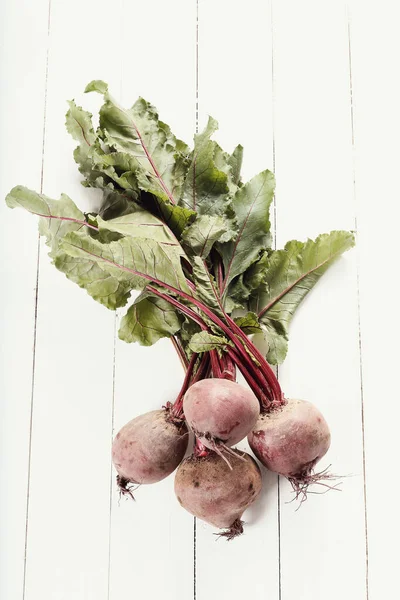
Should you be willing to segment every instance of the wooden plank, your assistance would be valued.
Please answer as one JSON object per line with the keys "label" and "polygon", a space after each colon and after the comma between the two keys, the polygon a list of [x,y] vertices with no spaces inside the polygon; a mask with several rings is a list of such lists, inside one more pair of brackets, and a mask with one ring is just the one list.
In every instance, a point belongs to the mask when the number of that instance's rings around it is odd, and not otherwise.
{"label": "wooden plank", "polygon": [[0,563],[0,598],[21,599],[23,593],[29,451],[32,374],[32,356],[34,334],[38,233],[31,217],[21,211],[12,211],[5,206],[4,197],[14,185],[22,183],[39,189],[41,180],[48,4],[47,0],[39,0],[33,4],[22,0],[0,3],[0,78],[3,84],[0,99],[0,208],[2,231],[0,239],[1,249],[1,285],[0,306],[2,339],[1,343],[0,440],[0,516],[1,520]]}
{"label": "wooden plank", "polygon": [[[351,60],[354,108],[354,145],[360,287],[360,312],[365,433],[367,518],[370,598],[391,597],[397,585],[397,558],[395,550],[400,534],[397,499],[400,491],[400,485],[396,476],[398,449],[398,425],[400,414],[397,376],[398,364],[397,342],[400,335],[400,323],[396,308],[398,224],[400,217],[398,197],[398,177],[400,122],[400,91],[398,69],[400,42],[398,34],[398,6],[391,2],[362,5],[352,1],[350,15]],[[387,316],[384,322],[382,309]]]}
{"label": "wooden plank", "polygon": [[[113,477],[112,520],[110,588],[110,599],[122,598],[132,585],[135,595],[168,600],[187,600],[193,596],[193,518],[180,507],[174,495],[174,476],[169,477],[153,486],[143,486],[137,491],[135,504],[129,500],[119,500]],[[182,0],[167,2],[144,3],[136,1],[125,4],[123,20],[126,24],[122,36],[123,62],[122,103],[129,107],[139,95],[153,103],[158,109],[162,120],[169,124],[176,135],[190,143],[193,137],[195,120],[195,3]],[[169,340],[160,340],[155,346],[148,348],[116,340],[115,433],[127,422],[138,415],[157,408],[175,399],[183,379],[182,367]]]}
{"label": "wooden plank", "polygon": [[[51,266],[45,247],[41,245],[37,350],[34,398],[31,481],[27,557],[26,598],[88,599],[105,600],[108,594],[110,463],[114,332],[114,316]],[[81,177],[71,155],[76,144],[65,131],[66,100],[73,98],[91,108],[100,105],[100,98],[94,95],[84,97],[82,92],[86,83],[93,78],[106,78],[114,86],[120,86],[121,60],[108,49],[118,46],[120,33],[118,28],[107,28],[104,42],[105,17],[111,9],[106,1],[68,2],[53,0],[51,8],[49,62],[43,191],[54,198],[64,191],[86,210],[96,204],[95,190],[86,190],[80,184]]]}
{"label": "wooden plank", "polygon": [[[199,4],[199,103],[200,131],[210,114],[219,121],[220,128],[215,137],[224,149],[231,151],[240,142],[244,147],[243,177],[245,181],[260,171],[273,166],[272,123],[272,73],[270,5],[266,2],[251,0],[243,4],[224,1],[216,3],[209,0],[201,0]],[[245,535],[227,544],[223,539],[216,541],[214,528],[197,521],[197,599],[202,600],[209,598],[243,598],[250,589],[253,599],[278,598],[279,589],[279,550],[276,476],[263,469],[264,488],[261,497],[244,515]],[[246,440],[239,445],[242,449],[249,451]]]}
{"label": "wooden plank", "polygon": [[[307,399],[317,405],[325,415],[331,427],[332,445],[328,455],[320,463],[321,470],[332,463],[331,471],[345,476],[341,493],[332,491],[323,496],[310,496],[297,513],[295,503],[288,504],[292,497],[287,481],[281,484],[281,526],[282,598],[333,599],[343,595],[343,581],[346,587],[345,596],[360,600],[366,597],[365,580],[366,561],[365,552],[361,409],[358,330],[356,252],[351,252],[334,266],[307,299],[292,324],[289,354],[280,372],[280,379],[287,396]],[[353,189],[347,20],[344,3],[323,3],[310,1],[299,4],[289,2],[273,3],[276,165],[277,185],[277,241],[280,248],[291,238],[305,239],[333,229],[353,229],[355,216]]]}

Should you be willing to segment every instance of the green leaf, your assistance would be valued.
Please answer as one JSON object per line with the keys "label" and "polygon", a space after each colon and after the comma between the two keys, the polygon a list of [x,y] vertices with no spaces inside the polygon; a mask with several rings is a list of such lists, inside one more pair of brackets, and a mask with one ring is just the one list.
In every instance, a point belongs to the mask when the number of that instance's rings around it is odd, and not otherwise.
{"label": "green leaf", "polygon": [[173,203],[179,198],[188,167],[188,154],[189,150],[185,143],[175,137],[168,126],[160,120],[155,107],[140,97],[131,109],[125,109],[119,106],[109,93],[106,84],[97,81],[88,85],[85,91],[94,91],[104,94],[105,103],[100,110],[100,128],[104,133],[104,141],[113,150],[120,154],[127,154],[126,161],[129,165],[128,171],[136,178],[139,188],[154,194],[163,200],[169,200]]}
{"label": "green leaf", "polygon": [[[166,285],[186,293],[190,293],[180,262],[180,253],[176,246],[149,239],[124,237],[117,241],[113,241],[108,244],[100,242],[85,234],[73,232],[65,236],[60,243],[60,248],[55,261],[56,266],[81,287],[86,289],[90,295],[110,308],[114,308],[125,304],[131,290],[136,289],[142,290],[147,283],[155,283],[160,286]],[[109,300],[110,289],[113,295]]]}
{"label": "green leaf", "polygon": [[247,303],[245,302],[236,300],[234,297],[230,297],[229,295],[226,295],[224,299],[224,305],[223,303],[225,313],[230,314],[235,310],[240,309],[246,309],[247,307]]}
{"label": "green leaf", "polygon": [[206,331],[201,331],[201,332],[194,334],[189,342],[189,347],[193,352],[197,353],[201,353],[216,349],[220,351],[226,350],[227,346],[232,346],[233,344],[224,337],[211,334]]}
{"label": "green leaf", "polygon": [[189,164],[188,160],[189,148],[184,142],[176,138],[172,133],[169,126],[159,120],[157,112],[154,106],[140,97],[134,105],[131,110],[138,132],[140,132],[142,146],[146,155],[141,161],[142,166],[149,168],[147,156],[151,155],[156,167],[157,171],[173,197],[178,200],[180,195]]}
{"label": "green leaf", "polygon": [[269,266],[269,255],[271,251],[266,251],[261,254],[260,258],[249,267],[243,275],[243,282],[245,286],[248,291],[247,299],[250,294],[261,286],[265,280],[266,276]]}
{"label": "green leaf", "polygon": [[262,330],[264,338],[268,348],[266,355],[266,357],[269,363],[275,365],[280,364],[285,360],[288,349],[288,332],[285,325],[278,321],[264,319],[262,323]]}
{"label": "green leaf", "polygon": [[161,200],[155,196],[148,193],[142,192],[139,197],[133,192],[129,190],[121,190],[105,188],[103,194],[103,202],[100,210],[100,214],[104,220],[108,220],[136,212],[139,204],[158,219],[164,222],[167,227],[179,238],[184,230],[192,223],[196,216],[194,212]]}
{"label": "green leaf", "polygon": [[122,319],[119,331],[119,338],[127,343],[136,342],[145,346],[151,346],[163,337],[170,337],[179,331],[181,327],[181,319],[173,307],[165,300],[144,292],[140,294],[133,304],[129,308],[126,314]]}
{"label": "green leaf", "polygon": [[74,158],[79,167],[80,172],[86,177],[85,185],[89,185],[95,187],[101,187],[108,184],[110,180],[107,174],[95,167],[99,161],[98,157],[104,153],[99,142],[98,135],[95,133],[92,122],[92,114],[81,107],[78,107],[73,100],[68,102],[69,106],[69,110],[66,114],[66,126],[67,130],[75,140],[80,143],[74,152]]}
{"label": "green leaf", "polygon": [[266,170],[257,175],[249,182],[238,189],[233,199],[233,206],[236,214],[239,231],[235,240],[218,246],[223,259],[225,273],[224,288],[225,293],[230,282],[236,277],[247,270],[258,258],[261,251],[268,247],[271,241],[270,231],[269,210],[273,196],[275,184],[274,176],[270,171]]}
{"label": "green leaf", "polygon": [[287,243],[284,249],[272,252],[268,260],[269,264],[263,284],[253,294],[250,300],[250,309],[256,313],[263,328],[266,332],[266,337],[270,347],[267,358],[273,364],[282,362],[286,355],[288,330],[289,324],[297,307],[330,265],[344,252],[354,246],[355,240],[352,232],[340,231],[332,231],[331,233],[321,235],[315,240],[309,240],[305,243],[293,240]]}
{"label": "green leaf", "polygon": [[95,141],[97,136],[94,131],[92,123],[92,114],[81,107],[78,107],[73,100],[68,102],[70,108],[69,109],[66,115],[66,126],[67,130],[75,140],[88,149],[90,148]]}
{"label": "green leaf", "polygon": [[229,197],[236,189],[232,179],[231,168],[229,161],[230,156],[223,152],[216,142],[209,139],[218,127],[217,121],[210,117],[206,128],[202,133],[195,135],[195,146],[191,156],[191,161],[180,202],[184,206],[195,211],[201,215],[222,216],[230,221],[227,229],[232,229],[234,224],[234,215]]}
{"label": "green leaf", "polygon": [[[91,178],[93,178],[93,173],[96,174],[100,173],[113,183],[113,185],[117,184],[121,189],[126,190],[133,191],[137,193],[139,190],[137,161],[127,153],[119,152],[104,152],[99,141],[97,142],[90,152],[92,174],[91,172]],[[94,182],[98,185],[97,181]]]}
{"label": "green leaf", "polygon": [[180,245],[168,227],[163,222],[147,211],[140,207],[136,206],[136,210],[128,214],[105,221],[99,215],[96,219],[99,230],[107,230],[116,232],[121,234],[127,236],[145,239],[151,239],[158,242],[167,244],[176,247],[177,251],[184,254]]}
{"label": "green leaf", "polygon": [[178,205],[174,205],[161,199],[158,197],[148,193],[142,192],[141,195],[141,204],[153,214],[165,222],[179,240],[183,231],[193,222],[196,217],[196,213],[193,211]]}
{"label": "green leaf", "polygon": [[230,283],[225,299],[225,307],[228,312],[236,308],[246,308],[248,300],[252,292],[259,287],[265,279],[269,264],[268,257],[268,252],[264,252],[259,259],[248,268],[245,272],[240,275]]}
{"label": "green leaf", "polygon": [[228,162],[231,168],[231,175],[233,183],[240,186],[240,173],[242,164],[243,156],[243,146],[239,145],[234,149],[233,154],[229,158]]}
{"label": "green leaf", "polygon": [[[69,244],[69,233],[63,241],[63,248],[58,250],[54,258],[54,265],[71,280],[86,290],[91,297],[109,309],[114,310],[119,307],[125,306],[129,298],[133,285],[132,280],[125,278],[120,278],[118,272],[112,273],[103,265],[85,256],[72,256],[66,252],[64,244]],[[137,288],[140,284],[140,280],[136,280]],[[97,240],[91,240],[93,244]],[[102,245],[100,241],[98,244]]]}
{"label": "green leaf", "polygon": [[252,312],[248,312],[246,315],[234,318],[234,320],[238,326],[242,329],[242,331],[248,335],[259,333],[262,331],[261,327],[259,323],[258,318],[256,314]]}
{"label": "green leaf", "polygon": [[51,247],[50,256],[56,251],[59,239],[69,232],[85,229],[85,216],[67,195],[62,194],[59,200],[54,200],[42,194],[37,193],[23,186],[15,186],[6,197],[6,204],[11,208],[19,207],[23,208],[32,214],[39,216],[39,229],[40,235],[46,236],[46,243]]}
{"label": "green leaf", "polygon": [[245,308],[247,304],[247,301],[250,295],[250,291],[244,282],[244,275],[242,274],[229,284],[227,291],[224,296],[224,305],[229,313],[232,309]]}
{"label": "green leaf", "polygon": [[[186,144],[173,136],[168,126],[161,122],[153,106],[141,99],[137,101],[132,109],[126,110],[118,106],[108,93],[108,87],[103,81],[92,81],[84,91],[95,91],[105,95],[106,101],[100,112],[101,127],[94,133],[91,124],[91,115],[72,103],[67,118],[67,128],[80,143],[74,154],[80,170],[85,177],[84,186],[103,188],[105,195],[101,214],[106,220],[132,212],[130,208],[131,199],[135,200],[156,216],[164,220],[177,237],[195,219],[196,212],[174,204],[170,200],[174,194],[179,197],[188,166],[188,157],[189,149]],[[77,120],[84,124],[83,129],[89,133],[83,138]],[[76,115],[76,119],[72,118],[72,109]],[[166,193],[169,184],[171,193]]]}
{"label": "green leaf", "polygon": [[188,343],[192,337],[196,333],[200,333],[201,329],[199,325],[190,319],[184,317],[181,329],[178,335],[182,341],[185,348],[188,348]]}
{"label": "green leaf", "polygon": [[221,317],[224,317],[221,300],[218,292],[216,283],[206,266],[205,262],[199,257],[197,256],[192,258],[193,278],[196,285],[196,296],[205,304],[214,311],[214,313]]}
{"label": "green leaf", "polygon": [[104,220],[109,220],[129,214],[133,213],[137,208],[136,200],[137,200],[136,195],[126,191],[120,191],[108,188],[105,188],[103,192],[103,198],[101,207],[99,213]]}
{"label": "green leaf", "polygon": [[108,90],[108,84],[101,80],[92,80],[86,87],[84,91],[85,93],[92,92],[97,92],[101,94],[105,94]]}
{"label": "green leaf", "polygon": [[227,221],[219,216],[201,215],[183,232],[182,239],[182,243],[185,248],[191,254],[195,254],[204,259],[208,256],[215,242],[222,239],[226,239],[227,233],[231,238],[234,233],[233,231],[227,232]]}
{"label": "green leaf", "polygon": [[[65,273],[67,277],[86,289],[91,296],[108,308],[113,309],[125,305],[132,289],[127,281],[121,281],[92,261],[78,260],[67,255],[60,247],[71,233],[91,241],[91,238],[85,225],[85,217],[68,196],[62,195],[60,200],[54,200],[18,185],[7,197],[6,202],[12,208],[21,206],[33,214],[41,216],[39,223],[39,232],[46,237],[46,242],[51,248],[50,254],[57,269]],[[100,241],[92,240],[92,242],[101,245]]]}

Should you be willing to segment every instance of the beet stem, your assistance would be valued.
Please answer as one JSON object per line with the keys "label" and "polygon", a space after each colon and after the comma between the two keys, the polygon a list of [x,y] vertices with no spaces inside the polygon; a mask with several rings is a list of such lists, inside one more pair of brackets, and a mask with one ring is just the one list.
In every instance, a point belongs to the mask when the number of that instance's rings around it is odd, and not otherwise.
{"label": "beet stem", "polygon": [[[197,299],[183,291],[168,285],[164,283],[164,287],[176,293],[193,304],[220,328],[233,343],[237,350],[243,363],[252,376],[260,381],[262,387],[267,387],[265,395],[273,395],[267,399],[275,405],[280,405],[286,403],[279,383],[272,369],[259,351],[243,332],[230,316],[224,313],[224,315],[230,326],[229,328],[212,310]],[[167,294],[161,292],[152,286],[148,284],[147,289],[157,296],[162,298],[177,308],[197,323],[204,331],[209,329],[201,317],[193,310]],[[263,405],[264,410],[270,410],[269,406]],[[263,379],[267,382],[268,386],[265,386]],[[257,361],[260,365],[254,365]],[[249,354],[250,351],[253,359]]]}
{"label": "beet stem", "polygon": [[200,438],[196,438],[195,446],[193,452],[195,457],[205,457],[209,455],[211,451],[198,439]]}
{"label": "beet stem", "polygon": [[208,354],[209,353],[204,353],[201,360],[200,364],[196,372],[191,381],[191,385],[203,379],[208,378],[209,374],[208,373],[210,365],[210,360]]}
{"label": "beet stem", "polygon": [[[234,361],[245,378],[249,386],[258,399],[260,403],[263,407],[267,405],[268,401],[267,397],[260,384],[256,382],[253,376],[246,367],[237,353],[234,349],[229,349],[228,354]],[[264,387],[268,386],[266,383],[262,382]]]}
{"label": "beet stem", "polygon": [[171,336],[171,341],[177,353],[184,370],[186,370],[189,364],[186,354],[179,339],[178,340],[175,336]]}
{"label": "beet stem", "polygon": [[274,396],[274,400],[280,404],[284,403],[282,390],[278,380],[273,370],[261,353],[256,347],[248,338],[240,328],[230,316],[226,314],[226,319],[233,330],[244,342],[248,348],[253,354],[256,359],[260,364],[267,381],[271,388]]}
{"label": "beet stem", "polygon": [[198,358],[198,354],[195,353],[194,352],[188,365],[184,380],[180,391],[176,400],[171,409],[171,416],[174,418],[181,418],[183,414],[183,402],[184,396],[190,385],[193,374],[194,368]]}
{"label": "beet stem", "polygon": [[219,379],[223,377],[223,373],[222,371],[220,362],[217,351],[215,349],[209,351],[210,356],[213,375],[214,377]]}
{"label": "beet stem", "polygon": [[230,353],[225,353],[220,359],[222,370],[222,378],[235,382],[236,380],[236,366],[234,361],[229,354]]}

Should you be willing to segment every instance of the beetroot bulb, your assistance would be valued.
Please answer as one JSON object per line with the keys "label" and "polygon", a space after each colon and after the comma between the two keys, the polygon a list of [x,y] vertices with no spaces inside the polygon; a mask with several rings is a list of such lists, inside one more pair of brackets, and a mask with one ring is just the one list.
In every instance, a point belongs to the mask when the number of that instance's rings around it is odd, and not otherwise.
{"label": "beetroot bulb", "polygon": [[218,528],[227,530],[219,535],[232,539],[243,532],[243,524],[241,517],[246,508],[254,502],[261,490],[262,482],[260,470],[254,459],[244,452],[241,457],[235,456],[230,457],[231,469],[221,456],[211,451],[206,451],[204,456],[193,455],[184,460],[179,467],[175,476],[175,492],[178,500],[182,507],[195,516]]}
{"label": "beetroot bulb", "polygon": [[229,452],[228,448],[245,438],[256,422],[260,411],[260,405],[253,392],[237,383],[224,379],[211,378],[201,380],[190,387],[184,396],[183,407],[186,420],[189,426],[194,432],[196,436],[207,448],[217,451],[225,451]]}
{"label": "beetroot bulb", "polygon": [[188,431],[186,425],[182,420],[171,418],[169,409],[161,409],[146,413],[135,418],[126,424],[115,437],[112,449],[112,459],[118,474],[117,480],[122,493],[129,493],[129,484],[148,484],[157,482],[163,479],[173,472],[182,460],[186,451],[188,443]]}
{"label": "beetroot bulb", "polygon": [[331,438],[329,428],[323,416],[317,408],[309,402],[302,400],[287,400],[280,407],[275,407],[268,412],[261,413],[255,426],[248,436],[250,447],[258,459],[270,470],[288,478],[297,494],[302,494],[304,500],[308,485],[332,477],[324,472],[318,474],[314,474],[314,467],[329,449]]}

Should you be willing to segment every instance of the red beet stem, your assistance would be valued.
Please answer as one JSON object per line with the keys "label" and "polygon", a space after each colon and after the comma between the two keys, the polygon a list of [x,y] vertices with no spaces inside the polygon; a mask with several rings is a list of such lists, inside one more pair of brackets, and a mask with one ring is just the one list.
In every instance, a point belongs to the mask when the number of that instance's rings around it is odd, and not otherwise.
{"label": "red beet stem", "polygon": [[197,438],[196,439],[194,450],[194,456],[197,457],[204,457],[208,455],[211,451],[203,445],[201,441]]}
{"label": "red beet stem", "polygon": [[[229,315],[225,314],[224,317],[229,324],[229,326],[223,322],[221,318],[200,301],[189,294],[166,285],[167,289],[170,288],[183,298],[188,300],[193,304],[221,329],[223,332],[234,345],[241,363],[254,380],[259,382],[261,388],[267,398],[268,402],[277,405],[283,404],[285,400],[279,383],[272,369],[265,359],[252,342]],[[200,325],[203,330],[209,330],[201,316],[190,308],[174,298],[149,285],[147,289],[159,297],[163,298]],[[219,369],[216,360],[212,358],[212,365],[215,376],[219,373]],[[263,407],[265,411],[270,409],[265,403]],[[262,400],[259,395],[260,403]]]}
{"label": "red beet stem", "polygon": [[180,341],[174,336],[173,335],[170,339],[176,351],[181,363],[185,371],[188,367],[189,363],[185,352]]}
{"label": "red beet stem", "polygon": [[186,392],[191,382],[193,375],[193,371],[199,355],[194,352],[189,363],[181,389],[176,400],[171,409],[171,415],[176,418],[182,417],[183,413],[183,399]]}

